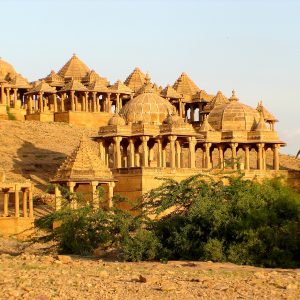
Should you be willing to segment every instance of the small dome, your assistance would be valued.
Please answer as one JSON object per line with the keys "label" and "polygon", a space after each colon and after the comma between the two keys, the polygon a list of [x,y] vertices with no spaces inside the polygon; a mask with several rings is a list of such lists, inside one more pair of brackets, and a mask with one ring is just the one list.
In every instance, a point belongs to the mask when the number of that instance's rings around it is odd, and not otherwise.
{"label": "small dome", "polygon": [[183,118],[176,114],[171,114],[173,115],[169,115],[163,122],[164,124],[173,125],[181,125],[185,124],[185,122]]}
{"label": "small dome", "polygon": [[126,123],[123,117],[118,114],[114,114],[110,119],[108,122],[108,126],[109,125],[119,126],[126,125]]}
{"label": "small dome", "polygon": [[229,103],[217,106],[209,113],[208,117],[208,121],[211,126],[216,130],[228,131],[241,130],[245,130],[250,131],[254,129],[258,122],[260,118],[258,111],[244,104],[242,104],[236,96],[233,90],[232,96]]}
{"label": "small dome", "polygon": [[174,108],[171,103],[167,100],[161,97],[150,89],[146,89],[143,93],[140,94],[136,97],[131,100],[122,108],[121,113],[124,117],[127,123],[143,123],[162,124],[164,120],[169,116],[167,115],[173,114]]}
{"label": "small dome", "polygon": [[0,74],[2,74],[5,78],[8,74],[12,75],[16,74],[16,72],[13,66],[5,61],[1,58],[0,59]]}

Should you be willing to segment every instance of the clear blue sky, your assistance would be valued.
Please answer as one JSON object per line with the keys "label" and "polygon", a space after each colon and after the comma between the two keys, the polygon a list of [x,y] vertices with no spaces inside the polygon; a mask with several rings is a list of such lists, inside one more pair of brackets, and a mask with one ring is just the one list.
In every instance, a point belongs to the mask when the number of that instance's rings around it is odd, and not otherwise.
{"label": "clear blue sky", "polygon": [[234,87],[241,101],[256,108],[258,100],[262,100],[264,104],[280,121],[277,126],[281,139],[289,143],[283,151],[294,155],[300,146],[300,1],[285,0],[237,1],[218,0],[204,1],[172,0],[150,1],[143,0],[137,1],[104,1],[38,0],[34,1],[18,0],[0,0],[1,17],[0,22],[0,56],[14,65],[17,71],[32,81],[48,74],[52,68],[57,71],[75,52],[90,67],[113,82],[118,79],[124,80],[134,67],[138,66],[150,73],[153,81],[161,85],[172,84],[183,70],[202,88],[211,94],[221,90],[229,97]]}

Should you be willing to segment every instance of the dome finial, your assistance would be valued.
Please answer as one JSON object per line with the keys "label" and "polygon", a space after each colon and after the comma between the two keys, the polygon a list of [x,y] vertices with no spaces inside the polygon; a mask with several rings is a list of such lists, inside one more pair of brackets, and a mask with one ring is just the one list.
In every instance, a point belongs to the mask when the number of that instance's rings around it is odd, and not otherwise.
{"label": "dome finial", "polygon": [[237,98],[235,89],[232,90],[232,95],[230,99],[228,100],[232,101],[236,101],[240,100]]}
{"label": "dome finial", "polygon": [[146,84],[150,83],[151,79],[151,76],[150,78],[149,72],[147,72],[145,78]]}

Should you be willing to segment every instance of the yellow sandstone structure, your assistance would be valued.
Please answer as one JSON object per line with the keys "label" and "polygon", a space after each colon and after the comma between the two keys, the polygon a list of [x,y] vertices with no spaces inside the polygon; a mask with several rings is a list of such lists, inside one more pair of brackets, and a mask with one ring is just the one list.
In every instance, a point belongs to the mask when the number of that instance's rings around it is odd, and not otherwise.
{"label": "yellow sandstone structure", "polygon": [[33,187],[31,181],[21,182],[14,182],[6,181],[4,172],[0,171],[0,235],[22,234],[33,227],[34,215],[33,206],[32,189]]}

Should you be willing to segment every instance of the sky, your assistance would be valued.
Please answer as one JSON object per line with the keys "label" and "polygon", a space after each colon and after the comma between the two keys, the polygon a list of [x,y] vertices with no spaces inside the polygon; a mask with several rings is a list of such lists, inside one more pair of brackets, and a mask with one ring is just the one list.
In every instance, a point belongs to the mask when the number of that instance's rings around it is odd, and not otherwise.
{"label": "sky", "polygon": [[233,1],[223,0],[180,0],[118,0],[103,1],[49,0],[0,0],[1,17],[0,22],[0,56],[15,67],[16,71],[32,81],[46,76],[52,69],[58,71],[74,53],[90,67],[106,78],[112,83],[119,79],[124,80],[136,66],[149,73],[153,82],[163,86],[173,83],[184,70],[198,86],[211,94],[216,94],[219,89],[229,98],[234,88],[240,101],[253,107],[261,100],[266,108],[275,115],[280,122],[276,126],[281,139],[289,144],[281,152],[295,155],[300,147],[300,0],[263,0],[257,1],[237,0]]}

